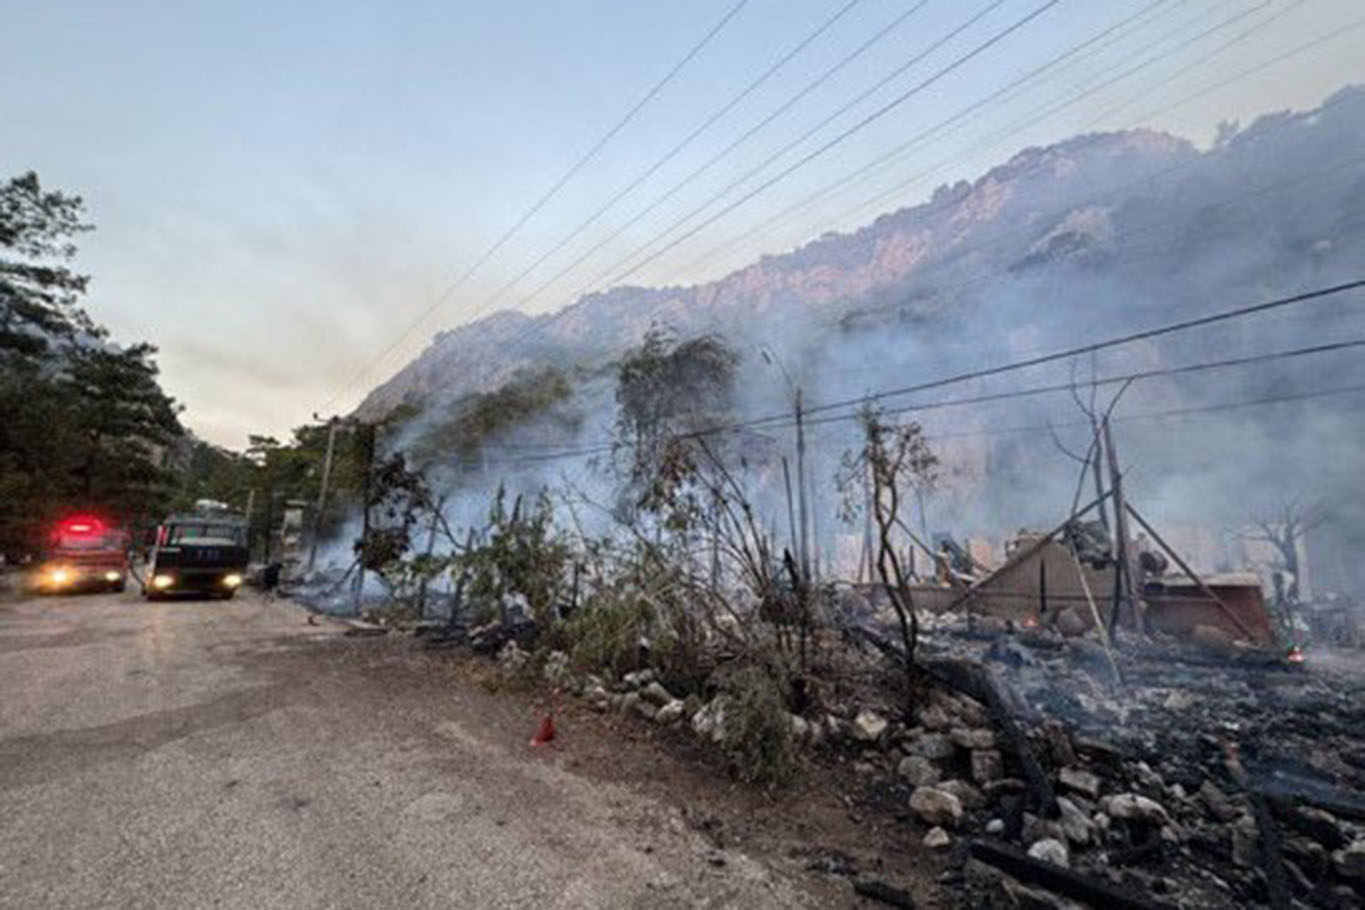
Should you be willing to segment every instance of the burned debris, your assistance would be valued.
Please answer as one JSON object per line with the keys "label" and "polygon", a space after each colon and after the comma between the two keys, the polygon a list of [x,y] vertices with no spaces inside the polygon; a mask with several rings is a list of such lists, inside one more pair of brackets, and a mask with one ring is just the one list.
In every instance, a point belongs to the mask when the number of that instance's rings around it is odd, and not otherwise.
{"label": "burned debris", "polygon": [[[308,580],[320,603],[414,629],[428,650],[470,650],[553,703],[531,741],[564,743],[573,733],[554,730],[562,696],[576,695],[588,709],[667,731],[664,741],[689,740],[739,780],[777,792],[811,765],[833,769],[851,807],[892,817],[907,843],[940,866],[948,900],[964,907],[1348,907],[1365,897],[1365,679],[1354,648],[1354,606],[1342,597],[1304,604],[1294,583],[1271,584],[1246,566],[1189,559],[1125,488],[1107,419],[1097,415],[1072,504],[1047,531],[1020,531],[1000,549],[924,530],[923,502],[940,480],[940,465],[919,427],[867,408],[860,416],[863,445],[843,460],[844,519],[865,529],[858,566],[820,566],[801,446],[801,398],[793,395],[799,457],[785,459],[765,437],[705,433],[728,413],[731,358],[716,339],[688,347],[657,336],[623,368],[615,485],[601,503],[576,490],[518,494],[499,486],[479,523],[458,532],[445,523],[439,498],[399,460],[380,461],[351,575]],[[897,881],[860,875],[856,862],[818,865],[866,898],[897,907],[914,905]],[[701,398],[678,397],[682,379],[699,369],[711,377]],[[755,501],[755,489],[774,491],[785,530]],[[606,515],[607,531],[591,531],[582,514]],[[384,589],[353,581],[363,571]]]}

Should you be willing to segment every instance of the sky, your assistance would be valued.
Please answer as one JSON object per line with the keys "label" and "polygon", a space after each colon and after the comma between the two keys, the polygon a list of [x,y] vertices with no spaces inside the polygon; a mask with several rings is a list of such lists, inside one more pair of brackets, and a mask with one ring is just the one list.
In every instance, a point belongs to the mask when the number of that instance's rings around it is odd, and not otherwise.
{"label": "sky", "polygon": [[[164,385],[185,407],[184,422],[203,439],[240,448],[252,432],[281,436],[317,415],[345,411],[424,348],[434,333],[505,307],[548,312],[611,284],[682,284],[717,278],[756,259],[925,199],[941,184],[978,176],[1020,149],[1091,130],[1151,126],[1208,144],[1221,121],[1247,123],[1266,112],[1314,107],[1342,85],[1365,82],[1361,0],[777,0],[604,0],[197,2],[0,0],[7,32],[0,55],[0,177],[36,170],[46,185],[83,195],[95,231],[83,236],[77,265],[93,277],[86,308],[121,341],[158,344]],[[992,94],[1127,19],[1129,23],[992,102]],[[927,138],[856,180],[840,181],[923,132]],[[737,103],[729,102],[828,22],[816,37]],[[701,46],[630,118],[622,119],[701,42]],[[848,63],[834,67],[899,19]]]}

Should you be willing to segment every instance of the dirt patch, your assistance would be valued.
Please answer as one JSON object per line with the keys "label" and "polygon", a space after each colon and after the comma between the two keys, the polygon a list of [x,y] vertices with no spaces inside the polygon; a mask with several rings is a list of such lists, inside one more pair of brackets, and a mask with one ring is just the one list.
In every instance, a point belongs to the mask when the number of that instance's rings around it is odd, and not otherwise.
{"label": "dirt patch", "polygon": [[[509,684],[487,659],[458,652],[428,652],[404,635],[383,638],[292,640],[267,653],[255,651],[252,662],[310,685],[344,685],[382,711],[418,712],[438,708],[459,718],[456,730],[433,723],[430,734],[457,746],[461,737],[476,736],[486,749],[490,744],[511,761],[546,762],[590,781],[627,787],[664,806],[671,825],[679,820],[715,848],[714,862],[725,863],[727,853],[762,862],[820,895],[824,906],[873,906],[853,893],[851,882],[857,876],[878,878],[912,893],[921,907],[952,906],[938,884],[946,859],[922,846],[923,829],[909,819],[903,794],[875,785],[876,776],[857,773],[853,757],[807,752],[796,782],[771,792],[734,782],[712,754],[678,728],[662,728],[633,716],[594,712],[586,703],[567,695],[558,700],[544,685]],[[555,744],[535,750],[527,744],[543,713],[560,704]],[[622,817],[621,824],[637,824],[640,849],[647,852],[659,827]]]}

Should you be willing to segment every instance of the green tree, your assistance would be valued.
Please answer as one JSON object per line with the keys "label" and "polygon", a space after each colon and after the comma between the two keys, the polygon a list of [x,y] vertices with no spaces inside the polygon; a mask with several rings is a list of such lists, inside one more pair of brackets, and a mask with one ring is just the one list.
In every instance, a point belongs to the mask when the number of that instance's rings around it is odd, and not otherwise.
{"label": "green tree", "polygon": [[32,550],[44,525],[70,509],[100,509],[132,527],[145,522],[169,505],[177,486],[168,465],[184,437],[175,403],[159,386],[152,345],[115,346],[79,305],[89,280],[71,269],[76,237],[87,229],[80,197],[43,190],[36,174],[28,173],[0,186],[0,415],[0,551]]}

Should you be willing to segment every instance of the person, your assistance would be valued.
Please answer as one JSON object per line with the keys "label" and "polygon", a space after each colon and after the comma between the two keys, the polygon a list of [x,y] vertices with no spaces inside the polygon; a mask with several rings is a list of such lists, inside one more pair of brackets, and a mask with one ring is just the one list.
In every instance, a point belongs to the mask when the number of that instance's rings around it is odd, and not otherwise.
{"label": "person", "polygon": [[261,580],[264,593],[267,600],[273,599],[281,578],[282,564],[278,561],[272,561],[265,566],[262,572]]}

